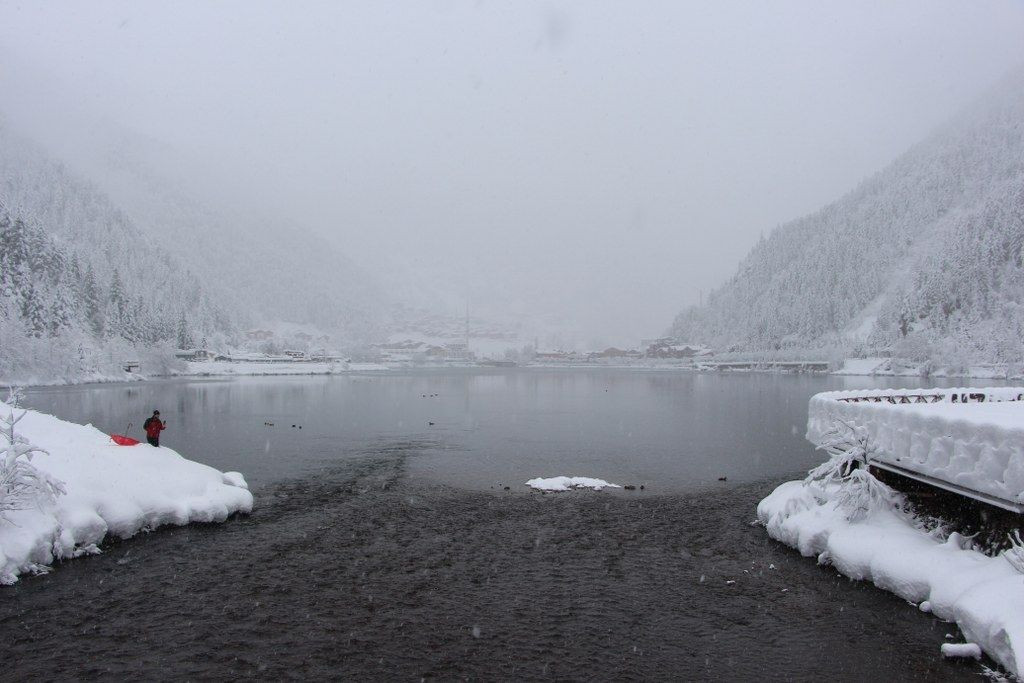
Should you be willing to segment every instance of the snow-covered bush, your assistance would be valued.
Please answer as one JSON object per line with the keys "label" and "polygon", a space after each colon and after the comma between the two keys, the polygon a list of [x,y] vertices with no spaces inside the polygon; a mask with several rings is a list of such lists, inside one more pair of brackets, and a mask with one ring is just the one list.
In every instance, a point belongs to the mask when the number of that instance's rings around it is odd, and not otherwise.
{"label": "snow-covered bush", "polygon": [[831,485],[834,499],[839,507],[846,512],[848,521],[861,520],[874,510],[899,508],[903,502],[903,496],[887,485],[880,481],[865,468],[860,467],[874,450],[865,428],[847,422],[832,414],[831,426],[823,435],[817,449],[826,451],[830,456],[827,461],[809,471],[804,485],[813,485],[824,493]]}
{"label": "snow-covered bush", "polygon": [[823,434],[816,448],[829,454],[829,459],[825,462],[809,471],[807,481],[825,484],[832,481],[839,481],[847,477],[859,464],[865,462],[873,449],[870,445],[866,428],[849,423],[835,415],[830,414],[831,421],[829,429]]}
{"label": "snow-covered bush", "polygon": [[1009,536],[1010,548],[1004,551],[1004,556],[1009,563],[1018,571],[1024,574],[1024,542],[1021,537],[1019,530],[1014,530]]}
{"label": "snow-covered bush", "polygon": [[0,443],[0,520],[8,521],[5,513],[32,507],[40,507],[54,503],[57,496],[66,493],[63,482],[32,466],[31,459],[35,453],[47,453],[16,432],[16,425],[26,414],[17,410],[21,395],[18,389],[12,388],[4,408],[5,414],[0,414],[0,433],[5,443]]}
{"label": "snow-covered bush", "polygon": [[903,501],[902,495],[876,478],[866,469],[856,469],[840,482],[840,486],[836,499],[838,506],[846,512],[848,521],[857,521],[864,518],[872,511],[886,509],[895,509],[900,507]]}

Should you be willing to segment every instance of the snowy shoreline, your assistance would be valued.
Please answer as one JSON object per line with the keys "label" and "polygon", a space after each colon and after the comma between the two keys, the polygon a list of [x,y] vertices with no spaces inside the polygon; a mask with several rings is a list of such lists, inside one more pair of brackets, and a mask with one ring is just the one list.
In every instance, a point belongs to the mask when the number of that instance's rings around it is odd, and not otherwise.
{"label": "snowy shoreline", "polygon": [[[447,371],[453,368],[447,366],[415,365],[396,367],[375,363],[352,363],[348,364],[299,362],[286,363],[231,362],[203,361],[187,363],[184,369],[148,374],[144,372],[107,374],[97,373],[71,378],[49,378],[27,377],[12,379],[0,377],[0,387],[45,387],[116,383],[178,378],[265,376],[318,376],[389,372],[408,369],[417,370]],[[919,367],[909,367],[901,370],[879,369],[877,362],[848,362],[837,370],[810,373],[825,376],[948,378],[1015,380],[1024,378],[1024,374],[1009,367],[974,366],[960,372],[949,368],[939,368],[924,374]],[[519,366],[519,370],[529,371],[544,370],[627,370],[643,372],[705,372],[739,374],[792,374],[792,371],[766,367],[758,367],[743,369],[703,369],[694,366],[669,363],[656,364],[604,363],[533,363]],[[481,365],[462,366],[458,369],[494,370],[493,366]]]}
{"label": "snowy shoreline", "polygon": [[874,476],[885,469],[985,503],[1017,512],[1024,500],[1024,387],[967,387],[911,390],[880,389],[818,393],[809,400],[807,439],[830,456],[825,463],[811,470],[806,480],[782,483],[757,505],[757,518],[771,537],[855,580],[868,580],[946,621],[955,622],[969,642],[943,645],[942,656],[976,656],[979,648],[1016,676],[1024,672],[1024,546],[1018,532],[1011,533],[1005,550],[996,556],[985,555],[970,538],[916,517],[907,497]]}
{"label": "snowy shoreline", "polygon": [[256,362],[234,362],[203,361],[186,363],[186,370],[176,371],[163,376],[170,377],[250,376],[291,376],[336,375],[355,374],[363,372],[385,372],[390,369],[383,365],[370,363],[346,363],[314,362],[301,361],[272,363]]}
{"label": "snowy shoreline", "polygon": [[874,509],[864,518],[852,522],[837,497],[838,487],[807,485],[801,481],[791,481],[781,485],[757,505],[757,518],[773,539],[792,547],[807,557],[816,557],[820,565],[831,566],[850,579],[871,581],[875,586],[891,592],[946,621],[955,622],[969,642],[975,643],[988,655],[1015,676],[1024,671],[1024,575],[1012,565],[1006,553],[993,558],[971,548],[971,540],[953,532],[945,540],[914,526],[912,518],[894,509]]}
{"label": "snowy shoreline", "polygon": [[25,388],[75,386],[90,384],[132,383],[161,378],[158,374],[149,376],[133,373],[107,374],[97,373],[77,378],[55,378],[41,379],[34,377],[25,377],[14,379],[0,379],[0,387],[6,388],[17,387]]}
{"label": "snowy shoreline", "polygon": [[0,387],[53,387],[95,384],[130,383],[157,380],[214,377],[273,376],[315,376],[386,372],[391,369],[383,365],[366,363],[360,364],[353,363],[346,367],[340,367],[336,364],[300,362],[291,363],[244,363],[198,362],[187,363],[186,369],[148,374],[143,372],[106,374],[96,373],[75,378],[45,379],[30,377],[13,380],[4,378],[0,380]]}
{"label": "snowy shoreline", "polygon": [[[224,472],[188,459],[166,447],[154,448],[146,444],[126,447],[114,445],[109,436],[90,425],[70,423],[44,413],[16,410],[15,415],[25,414],[17,426],[17,434],[47,452],[36,452],[29,465],[61,484],[65,492],[48,500],[46,496],[0,514],[0,584],[12,584],[24,573],[46,573],[55,561],[99,553],[98,545],[109,535],[123,539],[167,525],[184,525],[193,522],[223,522],[233,514],[251,512],[254,500],[241,473]],[[0,404],[0,409],[7,415],[11,409],[5,404]]]}

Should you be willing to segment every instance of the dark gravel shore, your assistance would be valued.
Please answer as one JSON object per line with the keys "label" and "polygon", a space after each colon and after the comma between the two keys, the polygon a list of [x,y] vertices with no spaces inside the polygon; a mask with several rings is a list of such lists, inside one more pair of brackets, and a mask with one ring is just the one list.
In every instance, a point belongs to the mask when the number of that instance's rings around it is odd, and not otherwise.
{"label": "dark gravel shore", "polygon": [[421,447],[415,443],[386,444],[316,478],[260,489],[255,514],[222,524],[169,529],[107,546],[103,555],[63,563],[47,576],[27,577],[4,590],[0,605],[2,677],[8,680],[87,678],[195,679],[492,679],[667,680],[839,679],[850,680],[977,679],[978,665],[947,663],[938,654],[949,626],[868,585],[851,582],[767,538],[762,528],[750,526],[756,503],[777,481],[684,496],[604,491],[545,495],[524,490],[475,492],[419,484],[404,477],[405,463]]}

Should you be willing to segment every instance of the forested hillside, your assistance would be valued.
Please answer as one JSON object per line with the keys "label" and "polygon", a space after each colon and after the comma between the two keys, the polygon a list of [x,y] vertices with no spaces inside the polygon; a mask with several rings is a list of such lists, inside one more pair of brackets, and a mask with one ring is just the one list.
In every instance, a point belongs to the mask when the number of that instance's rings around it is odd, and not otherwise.
{"label": "forested hillside", "polygon": [[[93,271],[98,290],[108,299],[112,295],[130,300],[131,308],[140,308],[153,320],[177,320],[186,312],[190,334],[227,333],[235,324],[213,299],[190,270],[168,254],[163,242],[148,235],[100,190],[70,173],[63,164],[53,160],[38,147],[0,127],[0,199],[17,218],[49,236],[54,244],[70,252],[85,271]],[[119,321],[105,317],[99,324],[105,333],[120,335]]]}
{"label": "forested hillside", "polygon": [[676,318],[671,332],[679,337],[729,350],[768,351],[837,347],[853,353],[889,352],[917,360],[949,362],[1018,362],[1022,353],[1024,277],[1021,249],[1024,238],[1024,71],[1002,82],[988,97],[838,201],[813,214],[777,228],[753,249],[732,279],[710,295],[706,307],[687,309]]}
{"label": "forested hillside", "polygon": [[184,156],[154,140],[102,121],[83,126],[93,132],[88,141],[56,145],[61,150],[67,146],[68,163],[78,174],[88,178],[161,250],[189,268],[226,308],[246,318],[250,325],[270,328],[281,322],[314,327],[341,343],[365,341],[382,337],[383,287],[338,247],[291,218],[287,207],[277,206],[273,198],[253,196],[251,187],[236,187],[237,197],[225,198],[221,190],[232,185],[211,168],[203,168],[204,160]]}
{"label": "forested hillside", "polygon": [[117,374],[124,360],[145,358],[151,369],[166,369],[176,345],[190,344],[198,330],[192,326],[196,316],[182,306],[160,310],[153,302],[167,302],[165,297],[149,288],[130,291],[118,267],[96,270],[89,261],[92,250],[63,246],[33,222],[0,203],[0,373],[0,377],[44,381],[110,376]]}
{"label": "forested hillside", "polygon": [[124,360],[146,357],[151,370],[170,362],[174,347],[195,344],[205,338],[223,343],[238,329],[237,320],[203,287],[202,283],[174,258],[169,257],[97,188],[77,178],[31,143],[0,127],[0,267],[2,271],[0,322],[0,377],[37,379],[78,378],[115,375]]}
{"label": "forested hillside", "polygon": [[219,213],[159,180],[125,148],[107,158],[104,170],[93,169],[100,186],[0,122],[0,229],[4,233],[0,263],[3,269],[0,296],[0,377],[45,381],[117,374],[124,359],[147,357],[149,371],[172,362],[174,348],[204,344],[223,351],[245,345],[245,330],[255,327],[300,326],[329,333],[337,346],[383,334],[381,304],[369,278],[324,240],[259,214],[230,215]]}

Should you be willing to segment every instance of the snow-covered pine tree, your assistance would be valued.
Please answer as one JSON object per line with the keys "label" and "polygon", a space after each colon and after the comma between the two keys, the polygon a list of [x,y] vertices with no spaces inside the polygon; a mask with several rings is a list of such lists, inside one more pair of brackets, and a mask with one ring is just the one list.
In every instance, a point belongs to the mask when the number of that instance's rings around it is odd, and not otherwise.
{"label": "snow-covered pine tree", "polygon": [[188,322],[186,318],[184,310],[182,310],[177,326],[176,333],[176,344],[179,349],[191,349],[194,345],[193,339],[189,329]]}
{"label": "snow-covered pine tree", "polygon": [[103,322],[101,302],[101,296],[97,285],[93,266],[89,264],[85,273],[82,284],[82,292],[84,309],[83,313],[91,331],[97,337],[101,337],[103,333]]}

